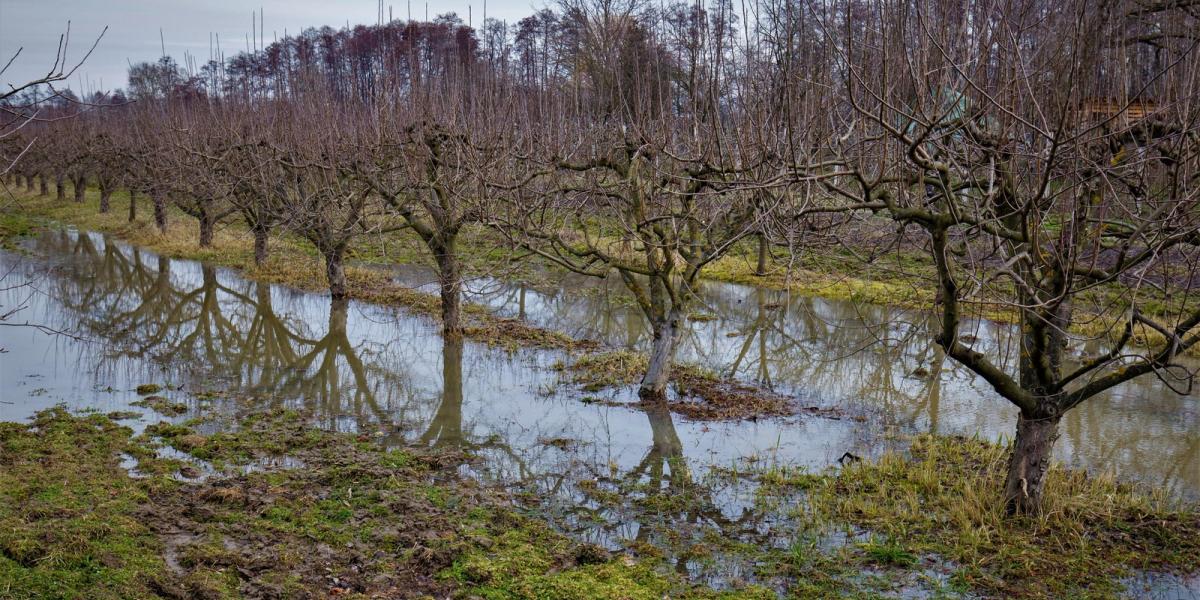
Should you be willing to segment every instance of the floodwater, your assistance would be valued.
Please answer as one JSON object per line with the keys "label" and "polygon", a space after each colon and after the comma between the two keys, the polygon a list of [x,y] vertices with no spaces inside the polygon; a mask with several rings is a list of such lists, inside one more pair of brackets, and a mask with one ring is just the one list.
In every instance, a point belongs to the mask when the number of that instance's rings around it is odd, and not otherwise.
{"label": "floodwater", "polygon": [[[876,456],[902,434],[929,431],[997,438],[1013,429],[1016,413],[980,380],[941,356],[930,341],[925,317],[919,312],[805,297],[740,285],[705,283],[702,312],[714,318],[693,322],[679,358],[794,396],[800,406],[838,409],[846,418],[811,416],[708,424],[587,399],[634,400],[632,389],[584,393],[551,366],[568,358],[555,351],[523,349],[512,352],[475,343],[444,343],[433,321],[399,309],[354,302],[332,304],[326,296],[246,280],[230,271],[191,261],[170,260],[101,236],[61,230],[28,241],[29,256],[0,252],[0,313],[18,309],[7,321],[38,327],[0,327],[0,420],[21,420],[58,403],[76,409],[144,411],[135,429],[162,418],[132,405],[139,383],[168,383],[167,397],[189,406],[189,415],[216,410],[235,417],[250,408],[277,405],[308,409],[327,428],[368,433],[384,442],[462,446],[482,458],[462,466],[463,473],[509,487],[554,508],[557,525],[599,543],[687,534],[689,525],[712,525],[767,544],[787,543],[787,529],[754,507],[753,489],[727,482],[720,474],[766,464],[825,469],[845,453]],[[1200,401],[1171,390],[1181,384],[1150,377],[1127,384],[1072,411],[1064,420],[1057,458],[1069,465],[1157,487],[1180,499],[1200,498]],[[471,283],[470,299],[538,325],[623,348],[645,348],[650,333],[619,283],[549,275],[535,287],[482,278]],[[595,501],[596,486],[625,490],[688,490],[692,496],[687,513],[655,518]],[[1004,324],[973,322],[975,345],[1002,360],[1013,353],[1012,329]],[[681,561],[680,569],[700,578],[735,578],[746,565]],[[396,269],[397,279],[411,286],[427,285],[433,277],[420,267]],[[1093,344],[1079,344],[1078,354],[1098,352]]]}
{"label": "floodwater", "polygon": [[[867,417],[870,433],[860,437],[860,444],[877,444],[882,432],[976,435],[992,441],[1013,434],[1018,411],[969,370],[946,359],[931,339],[929,314],[918,311],[810,297],[798,297],[778,290],[705,281],[699,320],[692,322],[679,353],[680,360],[700,364],[718,372],[799,398],[800,405],[836,409]],[[1179,499],[1200,500],[1200,392],[1187,396],[1188,382],[1147,376],[1117,387],[1068,413],[1063,419],[1056,459],[1067,465],[1163,489]],[[648,349],[652,333],[618,280],[600,281],[575,275],[561,275],[536,288],[490,279],[475,281],[470,297],[497,313],[620,348]],[[976,349],[991,355],[1002,366],[1015,360],[1018,339],[1012,326],[984,320],[964,321],[963,333]],[[406,266],[397,279],[408,285],[436,291],[433,272]],[[1096,341],[1075,343],[1071,359],[1094,356],[1107,349]],[[870,455],[876,448],[857,446],[845,450]],[[1200,369],[1200,361],[1186,360],[1188,370]]]}

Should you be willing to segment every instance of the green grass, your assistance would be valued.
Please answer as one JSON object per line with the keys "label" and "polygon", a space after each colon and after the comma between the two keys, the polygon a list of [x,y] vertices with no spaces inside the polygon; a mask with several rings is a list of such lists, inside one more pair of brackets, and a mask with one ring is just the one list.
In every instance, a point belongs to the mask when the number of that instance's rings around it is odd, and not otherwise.
{"label": "green grass", "polygon": [[129,477],[119,463],[121,453],[146,457],[147,453],[129,440],[131,431],[100,415],[73,418],[59,408],[39,414],[31,425],[0,423],[0,597],[15,599],[80,598],[142,598],[154,596],[152,587],[165,570],[159,538],[143,521],[140,511],[154,491],[173,488],[171,481],[156,475],[152,460],[145,463],[144,471],[152,477],[138,482]]}
{"label": "green grass", "polygon": [[[150,223],[150,202],[142,197],[139,221],[127,222],[128,195],[123,191],[113,195],[110,213],[98,213],[98,191],[89,189],[82,204],[18,192],[14,203],[7,207],[0,223],[0,240],[11,246],[14,235],[26,234],[36,218],[69,223],[81,228],[112,233],[132,243],[175,257],[201,260],[244,270],[249,277],[311,289],[322,289],[325,285],[319,255],[309,243],[291,234],[271,238],[272,260],[262,268],[253,267],[253,238],[239,218],[231,218],[219,225],[212,248],[198,248],[196,220],[171,207],[168,232],[161,235]],[[892,251],[867,261],[846,249],[830,248],[811,249],[795,256],[773,256],[764,275],[756,275],[757,242],[751,238],[736,245],[727,255],[705,267],[703,275],[707,279],[787,290],[797,294],[928,310],[935,300],[934,269],[928,256],[916,250]],[[467,276],[487,275],[535,284],[558,268],[513,249],[498,233],[480,226],[467,226],[459,237],[459,250]],[[348,250],[348,258],[372,264],[416,264],[433,267],[432,257],[421,241],[408,230],[358,236]],[[1079,314],[1071,332],[1084,337],[1116,339],[1124,325],[1118,322],[1129,302],[1118,288],[1099,288],[1081,295],[1076,304]],[[364,299],[400,304],[435,318],[439,304],[434,296],[413,291],[381,293],[381,275],[364,269],[351,270],[351,293]],[[499,323],[483,317],[467,334],[489,342],[510,346],[529,345],[570,346],[569,338],[511,323]],[[993,290],[967,303],[972,316],[1014,323],[1018,315],[1008,306],[987,295],[1003,295],[1003,290]],[[1170,319],[1178,310],[1160,292],[1145,289],[1138,300],[1139,310],[1146,315]],[[1160,345],[1163,340],[1159,333],[1144,327],[1135,332],[1134,342],[1143,346]],[[481,307],[474,307],[474,315],[484,314]]]}
{"label": "green grass", "polygon": [[884,537],[862,546],[874,563],[903,566],[923,554],[934,554],[959,565],[961,579],[975,589],[1006,597],[1112,597],[1121,592],[1116,581],[1134,570],[1194,571],[1200,563],[1200,510],[1193,506],[1183,507],[1104,477],[1091,477],[1054,466],[1047,477],[1045,513],[1038,517],[1005,515],[1000,495],[1008,452],[1005,448],[973,439],[921,436],[914,439],[908,456],[892,452],[877,461],[851,464],[818,486],[808,485],[812,518],[852,524]]}
{"label": "green grass", "polygon": [[15,250],[20,239],[29,236],[36,232],[38,227],[35,219],[28,215],[18,212],[0,211],[0,248],[7,250]]}
{"label": "green grass", "polygon": [[[725,594],[687,583],[655,561],[616,556],[588,544],[581,544],[510,508],[501,493],[455,476],[460,454],[418,449],[386,449],[351,435],[312,429],[303,415],[289,411],[258,412],[239,420],[239,430],[204,436],[185,426],[160,424],[138,437],[101,415],[74,416],[57,408],[39,414],[31,425],[0,422],[0,598],[106,598],[311,596],[360,598],[413,596],[554,599],[764,597],[762,589],[744,586]],[[192,484],[167,478],[183,463],[154,458],[156,439],[212,464],[213,475]],[[119,463],[123,455],[135,455],[146,478],[131,478]],[[273,467],[257,460],[287,456],[303,464],[295,468]]]}
{"label": "green grass", "polygon": [[[703,566],[718,556],[741,556],[764,581],[777,581],[793,597],[879,597],[901,580],[919,580],[930,563],[950,570],[948,582],[926,582],[933,593],[953,596],[967,591],[988,596],[1028,598],[1111,598],[1123,593],[1117,581],[1137,570],[1188,572],[1200,564],[1200,512],[1114,482],[1053,468],[1048,477],[1045,515],[1034,517],[1006,517],[998,497],[1007,449],[977,440],[929,436],[913,438],[910,450],[824,473],[774,467],[740,473],[760,483],[756,507],[793,540],[785,547],[755,545],[714,530],[654,542],[681,545],[669,551],[629,540],[637,554],[606,551],[555,532],[541,520],[513,509],[503,494],[454,475],[466,455],[412,448],[386,449],[356,436],[312,429],[305,414],[281,409],[239,416],[237,430],[203,435],[185,425],[158,424],[139,437],[100,414],[77,416],[55,409],[41,413],[29,424],[0,423],[0,598],[152,598],[163,592],[219,598],[272,594],[362,597],[401,590],[438,596],[497,598],[770,598],[773,591],[744,583],[723,592],[688,583],[670,572],[668,556],[684,556]],[[648,525],[659,517],[703,508],[707,481],[695,481],[685,494],[637,485],[615,494],[596,486],[587,496],[601,505],[633,504]],[[154,456],[158,440],[209,464],[214,473],[205,480],[185,484],[169,478],[183,463]],[[125,454],[137,458],[144,478],[132,479],[119,464]],[[263,460],[289,456],[298,466],[281,468]],[[843,544],[820,541],[840,530],[850,535]],[[168,552],[179,570],[166,568]]]}

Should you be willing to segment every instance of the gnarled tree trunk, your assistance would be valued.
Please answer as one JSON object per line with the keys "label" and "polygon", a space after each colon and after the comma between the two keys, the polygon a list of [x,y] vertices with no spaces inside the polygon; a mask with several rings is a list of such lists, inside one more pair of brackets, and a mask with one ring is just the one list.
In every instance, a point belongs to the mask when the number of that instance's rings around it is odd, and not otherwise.
{"label": "gnarled tree trunk", "polygon": [[58,174],[55,179],[56,199],[62,202],[66,197],[66,187],[65,178],[62,174]]}
{"label": "gnarled tree trunk", "polygon": [[652,327],[654,336],[647,369],[639,388],[639,395],[643,400],[658,401],[666,401],[666,391],[669,381],[677,347],[682,334],[683,316],[680,311],[671,308],[666,316],[652,321]]}
{"label": "gnarled tree trunk", "polygon": [[269,250],[268,246],[269,236],[269,228],[261,222],[257,222],[253,225],[252,230],[254,237],[254,259],[257,266],[263,266],[268,258]]}
{"label": "gnarled tree trunk", "polygon": [[769,243],[765,234],[760,233],[757,235],[758,241],[758,254],[755,274],[758,276],[765,276],[769,255]]}
{"label": "gnarled tree trunk", "polygon": [[110,204],[112,189],[106,185],[102,185],[100,188],[100,194],[99,213],[108,213],[110,209]]}
{"label": "gnarled tree trunk", "polygon": [[461,312],[461,268],[458,258],[454,253],[453,246],[435,252],[437,263],[443,327],[443,335],[447,337],[458,337],[462,335]]}
{"label": "gnarled tree trunk", "polygon": [[207,210],[202,208],[199,213],[199,245],[203,248],[211,247],[213,238],[214,228],[213,218]]}
{"label": "gnarled tree trunk", "polygon": [[167,217],[166,201],[161,192],[156,190],[151,193],[155,223],[161,233],[166,233],[168,224]]}
{"label": "gnarled tree trunk", "polygon": [[1022,412],[1019,417],[1004,490],[1006,511],[1010,514],[1036,514],[1041,511],[1046,474],[1049,468],[1054,444],[1058,436],[1058,426],[1060,419],[1058,415],[1027,416]]}
{"label": "gnarled tree trunk", "polygon": [[43,174],[38,176],[39,188],[39,196],[48,196],[49,194],[48,178]]}
{"label": "gnarled tree trunk", "polygon": [[86,176],[78,176],[73,179],[74,193],[74,201],[81,204],[85,198],[86,186]]}
{"label": "gnarled tree trunk", "polygon": [[327,279],[332,299],[344,299],[347,294],[347,288],[343,257],[344,252],[344,248],[336,248],[325,253],[326,271]]}

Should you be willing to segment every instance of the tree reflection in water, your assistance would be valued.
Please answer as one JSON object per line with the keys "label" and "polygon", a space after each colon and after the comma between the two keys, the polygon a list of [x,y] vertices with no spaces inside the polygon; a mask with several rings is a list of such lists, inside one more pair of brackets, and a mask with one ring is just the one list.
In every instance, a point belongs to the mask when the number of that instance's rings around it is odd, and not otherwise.
{"label": "tree reflection in water", "polygon": [[420,437],[421,444],[436,447],[461,447],[464,442],[462,421],[463,417],[463,373],[462,369],[463,351],[463,341],[461,337],[443,338],[442,365],[442,388],[441,401],[427,429]]}
{"label": "tree reflection in water", "polygon": [[[705,281],[699,294],[711,321],[694,323],[682,342],[678,358],[797,397],[804,405],[850,411],[880,430],[975,435],[990,439],[1012,435],[1013,409],[997,399],[987,383],[946,358],[930,337],[930,315],[918,311],[825,298],[793,296],[784,291]],[[1194,396],[1177,396],[1164,381],[1143,377],[1122,385],[1064,418],[1056,457],[1071,466],[1133,477],[1177,495],[1200,498],[1200,408]],[[531,323],[624,348],[644,348],[650,338],[634,309],[607,281],[594,282],[569,275],[543,274],[535,287],[491,283],[472,299],[505,314],[523,313]],[[972,347],[1006,366],[1017,357],[1018,340],[1011,325],[988,321],[972,321],[963,327]],[[1097,340],[1076,340],[1074,361],[1103,351],[1103,345]]]}
{"label": "tree reflection in water", "polygon": [[237,280],[227,285],[211,265],[196,265],[199,272],[172,272],[170,259],[156,256],[154,268],[145,263],[145,252],[88,236],[61,232],[41,239],[42,251],[52,256],[67,253],[74,259],[65,265],[73,276],[56,278],[56,295],[70,311],[59,315],[76,320],[68,325],[106,339],[112,348],[94,361],[117,356],[148,356],[173,370],[177,380],[187,376],[179,370],[253,394],[299,401],[300,405],[334,428],[342,416],[350,416],[361,425],[392,422],[379,397],[382,389],[389,400],[407,388],[406,374],[380,365],[367,365],[362,358],[373,347],[371,342],[352,343],[347,332],[348,301],[331,301],[323,333],[316,336],[305,319],[281,317],[275,310],[271,285]]}
{"label": "tree reflection in water", "polygon": [[[173,261],[92,236],[62,232],[37,239],[34,253],[57,258],[52,294],[67,310],[50,313],[60,327],[108,340],[103,352],[90,352],[81,363],[103,370],[116,357],[149,357],[166,368],[171,383],[190,383],[189,391],[237,389],[239,397],[214,400],[216,409],[235,415],[246,409],[245,396],[257,397],[259,405],[283,405],[305,409],[324,427],[379,434],[382,442],[463,450],[463,469],[485,478],[524,485],[540,501],[563,503],[562,526],[606,543],[621,538],[677,547],[678,568],[703,568],[687,562],[689,540],[715,529],[725,539],[760,540],[769,529],[762,511],[740,498],[734,484],[716,480],[696,447],[696,424],[678,425],[667,411],[656,407],[639,414],[615,408],[622,431],[605,430],[605,413],[583,409],[572,392],[541,400],[528,388],[516,388],[519,398],[490,395],[487,381],[503,369],[520,381],[541,381],[536,368],[502,352],[490,356],[476,345],[446,341],[407,315],[377,327],[372,319],[387,318],[387,310],[313,296],[280,287],[246,281],[224,271],[188,261]],[[919,315],[877,306],[852,310],[832,300],[790,297],[772,290],[711,286],[703,297],[716,321],[697,323],[683,350],[688,359],[715,366],[725,373],[798,395],[805,403],[841,403],[844,397],[877,408],[878,421],[912,429],[961,430],[963,423],[946,420],[974,393],[971,380],[948,365],[924,336]],[[1119,465],[1138,460],[1162,466],[1150,475],[1179,488],[1196,487],[1198,436],[1152,435],[1182,417],[1137,413],[1138,425],[1114,433],[1113,420],[1096,417],[1097,404],[1064,420],[1064,449]],[[592,291],[571,286],[564,285],[489,286],[497,299],[530,321],[631,347],[646,342],[640,318],[624,318],[629,308],[604,288]],[[979,345],[990,352],[1003,352],[1008,339],[1001,326],[980,324]],[[542,412],[558,404],[566,405],[567,425],[545,425]],[[545,434],[574,436],[563,448],[545,446]],[[587,486],[593,482],[622,499],[615,505]],[[1125,393],[1154,394],[1149,385]],[[734,430],[750,438],[753,424]],[[924,366],[929,373],[914,377],[913,366]],[[784,424],[785,435],[805,436]],[[792,456],[820,464],[822,457]],[[986,431],[986,421],[965,424]]]}

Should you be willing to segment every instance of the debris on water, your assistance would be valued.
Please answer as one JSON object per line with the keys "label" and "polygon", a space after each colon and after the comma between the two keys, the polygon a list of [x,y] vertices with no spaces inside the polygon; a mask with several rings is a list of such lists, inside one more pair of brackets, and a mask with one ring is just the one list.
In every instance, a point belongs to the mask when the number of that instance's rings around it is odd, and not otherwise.
{"label": "debris on water", "polygon": [[150,395],[141,400],[129,403],[132,405],[148,408],[164,415],[173,416],[179,415],[184,413],[188,410],[185,404],[173,402],[162,396]]}
{"label": "debris on water", "polygon": [[561,450],[565,450],[577,445],[577,441],[569,438],[559,437],[553,437],[551,438],[540,438],[538,441],[541,445],[555,448]]}
{"label": "debris on water", "polygon": [[141,384],[136,387],[136,393],[143,396],[156,394],[162,390],[162,386],[158,384],[154,384]]}
{"label": "debris on water", "polygon": [[113,411],[106,414],[109,419],[116,421],[137,419],[141,417],[143,414],[135,411]]}
{"label": "debris on water", "polygon": [[925,366],[920,366],[911,371],[910,376],[917,378],[926,378],[930,376],[930,372]]}
{"label": "debris on water", "polygon": [[203,400],[210,400],[227,397],[231,394],[226,390],[205,390],[195,394],[195,398]]}

